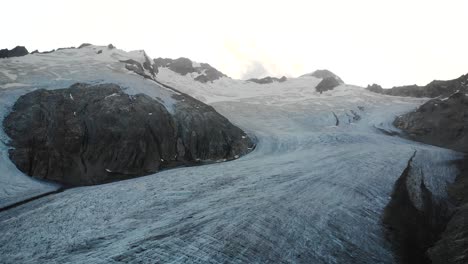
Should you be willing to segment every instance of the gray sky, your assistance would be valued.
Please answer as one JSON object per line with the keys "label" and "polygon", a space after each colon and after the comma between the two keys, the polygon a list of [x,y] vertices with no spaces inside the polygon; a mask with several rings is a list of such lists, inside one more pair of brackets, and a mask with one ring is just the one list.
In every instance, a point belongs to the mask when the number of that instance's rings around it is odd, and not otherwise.
{"label": "gray sky", "polygon": [[338,74],[346,83],[364,85],[376,82],[386,87],[408,84],[425,84],[434,79],[452,79],[468,72],[468,0],[388,0],[336,0],[238,1],[206,0],[188,1],[166,0],[162,1],[140,0],[28,0],[2,0],[0,22],[2,29],[0,48],[11,48],[17,45],[24,45],[31,51],[37,48],[41,51],[68,46],[77,46],[84,42],[103,45],[111,43],[124,50],[144,49],[152,57],[187,57],[196,61],[209,63],[233,78],[260,77],[264,75],[295,77],[314,70],[326,68]]}

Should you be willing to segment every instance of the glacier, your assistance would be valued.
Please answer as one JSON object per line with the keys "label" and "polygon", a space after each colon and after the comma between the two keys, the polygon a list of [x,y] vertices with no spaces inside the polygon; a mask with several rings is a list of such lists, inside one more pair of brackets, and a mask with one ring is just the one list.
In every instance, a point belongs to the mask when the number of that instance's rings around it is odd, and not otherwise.
{"label": "glacier", "polygon": [[[156,80],[207,103],[257,140],[257,146],[253,152],[234,161],[168,170],[144,177],[96,186],[69,189],[0,212],[0,257],[2,263],[284,263],[395,263],[395,258],[381,222],[382,212],[389,201],[394,184],[415,152],[413,163],[421,173],[427,188],[439,199],[446,199],[446,184],[453,182],[457,170],[452,161],[460,157],[459,153],[438,147],[421,144],[396,136],[400,131],[391,124],[395,117],[412,110],[428,99],[395,97],[372,93],[361,87],[344,84],[322,94],[317,93],[314,88],[322,79],[308,76],[289,79],[285,82],[265,85],[226,78],[204,84],[195,82],[190,75],[182,76],[161,68]],[[96,46],[90,46],[82,49],[62,50],[48,54],[33,54],[0,62],[0,118],[4,117],[18,96],[36,88],[62,88],[73,82],[114,82],[128,87],[128,93],[145,93],[158,98],[170,107],[173,91],[126,70],[119,61],[126,56],[142,61],[142,53],[127,53]],[[29,178],[18,171],[8,159],[6,135],[0,133],[1,171],[0,206],[52,190],[58,186]],[[102,57],[96,56],[95,51],[103,49]]]}

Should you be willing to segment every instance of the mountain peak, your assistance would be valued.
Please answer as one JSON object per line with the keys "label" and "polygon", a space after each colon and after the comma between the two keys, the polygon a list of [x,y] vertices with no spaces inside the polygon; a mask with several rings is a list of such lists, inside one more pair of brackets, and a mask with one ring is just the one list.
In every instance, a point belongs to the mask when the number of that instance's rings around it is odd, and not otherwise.
{"label": "mountain peak", "polygon": [[342,84],[344,83],[341,78],[332,72],[326,69],[320,69],[311,73],[305,74],[299,77],[306,77],[310,76],[318,78],[325,79],[331,77],[332,77],[337,80],[340,84]]}
{"label": "mountain peak", "polygon": [[190,73],[197,75],[193,80],[203,83],[212,82],[219,79],[228,76],[218,70],[207,63],[200,63],[194,62],[187,58],[181,57],[177,59],[164,58],[160,58],[154,59],[154,67],[159,68],[161,67],[169,69],[184,76]]}
{"label": "mountain peak", "polygon": [[0,52],[0,58],[6,58],[23,56],[29,54],[28,50],[23,46],[16,46],[16,47],[10,50],[8,49],[1,49]]}

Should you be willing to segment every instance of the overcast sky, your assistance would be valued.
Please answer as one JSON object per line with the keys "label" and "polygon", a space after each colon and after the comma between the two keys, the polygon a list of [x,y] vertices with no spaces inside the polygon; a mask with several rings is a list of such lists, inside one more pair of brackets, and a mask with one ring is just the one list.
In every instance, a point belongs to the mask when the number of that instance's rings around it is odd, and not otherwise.
{"label": "overcast sky", "polygon": [[193,60],[208,63],[234,78],[262,77],[266,75],[295,77],[317,69],[330,69],[348,83],[364,86],[370,83],[378,83],[386,87],[408,84],[425,84],[434,79],[452,79],[468,72],[468,0],[433,1],[429,0],[372,0],[272,1],[238,0],[234,1],[210,0],[185,1],[167,0],[162,1],[140,0],[40,0],[2,0],[0,22],[2,29],[0,48],[12,48],[17,45],[25,45],[30,51],[37,49],[44,51],[60,47],[77,46],[84,42],[103,45],[111,43],[124,50],[144,49],[151,57],[187,57]]}

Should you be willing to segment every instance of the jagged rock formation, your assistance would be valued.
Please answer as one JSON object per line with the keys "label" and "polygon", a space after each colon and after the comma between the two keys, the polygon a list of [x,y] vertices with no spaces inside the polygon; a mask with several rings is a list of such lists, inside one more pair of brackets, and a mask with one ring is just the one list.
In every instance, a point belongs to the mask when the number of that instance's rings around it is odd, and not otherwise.
{"label": "jagged rock formation", "polygon": [[154,60],[154,65],[155,69],[162,67],[168,68],[173,71],[182,75],[186,75],[189,73],[196,73],[199,75],[193,79],[197,81],[204,83],[211,82],[227,76],[210,65],[206,63],[202,63],[198,64],[194,63],[188,58],[179,58],[174,60],[166,58],[158,58]]}
{"label": "jagged rock formation", "polygon": [[17,57],[24,56],[30,53],[28,51],[24,46],[17,46],[11,50],[5,49],[1,49],[0,52],[0,58],[4,58]]}
{"label": "jagged rock formation", "polygon": [[389,95],[396,96],[423,97],[433,98],[438,97],[447,97],[454,93],[458,92],[468,92],[468,73],[458,78],[453,80],[443,81],[435,80],[425,86],[411,85],[406,86],[394,87],[390,89],[383,89],[379,84],[368,85],[367,89],[373,92]]}
{"label": "jagged rock formation", "polygon": [[129,70],[134,72],[148,79],[154,79],[154,78],[158,72],[158,70],[154,63],[153,65],[150,60],[146,53],[144,54],[145,60],[143,63],[141,63],[132,59],[121,61],[121,62],[125,63],[125,67]]}
{"label": "jagged rock formation", "polygon": [[444,100],[438,99],[431,100],[421,106],[416,110],[396,118],[394,125],[407,133],[412,139],[426,143],[443,147],[454,149],[463,152],[468,152],[468,96],[463,93],[457,93]]}
{"label": "jagged rock formation", "polygon": [[13,110],[3,121],[5,132],[12,138],[10,157],[20,170],[33,177],[55,181],[71,186],[96,184],[150,174],[166,168],[203,162],[234,159],[248,152],[254,145],[243,131],[233,125],[210,106],[204,104],[186,95],[179,95],[171,114],[162,103],[144,94],[127,95],[116,84],[105,84],[93,86],[85,84],[76,84],[67,89],[51,90],[37,90],[20,97],[14,106]]}
{"label": "jagged rock formation", "polygon": [[261,79],[253,78],[249,79],[246,81],[254,82],[260,84],[269,84],[275,82],[284,82],[288,79],[284,76],[280,78],[273,77],[267,76],[268,77],[260,78]]}
{"label": "jagged rock formation", "polygon": [[[430,199],[425,199],[427,205],[423,211],[411,208],[411,201],[402,201],[405,192],[398,189],[401,184],[397,182],[392,200],[386,211],[391,211],[384,219],[394,220],[399,218],[400,226],[406,227],[405,232],[400,232],[400,244],[410,244],[406,248],[416,248],[423,251],[416,255],[423,256],[424,263],[456,264],[468,263],[468,226],[466,220],[468,216],[468,158],[458,161],[460,172],[455,183],[447,190],[457,208],[450,220],[439,221],[449,214],[442,212],[437,204],[430,204]],[[435,99],[429,101],[421,106],[416,110],[396,118],[394,125],[405,131],[408,136],[414,140],[463,152],[468,152],[468,95],[458,92],[443,100]],[[417,263],[412,259],[406,259],[405,263]],[[403,177],[398,181],[404,181]],[[398,202],[401,206],[395,206]],[[402,254],[408,256],[412,254]]]}
{"label": "jagged rock formation", "polygon": [[[388,238],[392,243],[400,263],[431,263],[429,258],[426,253],[427,249],[438,239],[441,232],[445,229],[445,225],[449,217],[448,210],[446,204],[437,202],[424,183],[424,178],[418,175],[418,168],[413,168],[412,162],[416,154],[416,151],[408,161],[407,166],[395,184],[390,203],[386,206],[383,218],[383,222],[388,231],[387,234]],[[415,200],[420,200],[420,204],[415,203]]]}
{"label": "jagged rock formation", "polygon": [[321,93],[325,91],[332,90],[341,84],[335,77],[326,77],[315,87],[316,91]]}
{"label": "jagged rock formation", "polygon": [[433,264],[463,264],[468,263],[468,211],[468,157],[458,162],[460,172],[455,183],[448,190],[449,194],[457,207],[440,238],[428,251],[427,253]]}
{"label": "jagged rock formation", "polygon": [[343,84],[344,83],[342,80],[342,79],[332,72],[328,70],[324,69],[325,70],[317,70],[311,73],[303,75],[300,77],[310,76],[323,79],[330,78],[334,78],[339,84]]}

